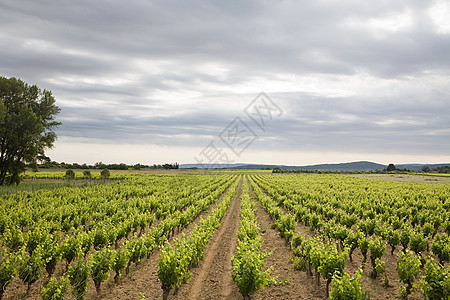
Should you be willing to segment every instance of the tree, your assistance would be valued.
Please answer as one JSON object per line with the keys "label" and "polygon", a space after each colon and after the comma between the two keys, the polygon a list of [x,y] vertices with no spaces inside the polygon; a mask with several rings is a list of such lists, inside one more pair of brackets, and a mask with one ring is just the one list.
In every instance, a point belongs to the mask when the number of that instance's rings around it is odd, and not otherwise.
{"label": "tree", "polygon": [[421,169],[422,172],[426,173],[430,172],[430,170],[429,166],[423,166]]}
{"label": "tree", "polygon": [[74,171],[70,169],[66,171],[65,175],[65,179],[70,180],[74,180],[76,175]]}
{"label": "tree", "polygon": [[107,169],[103,169],[100,173],[101,178],[102,178],[106,179],[110,177],[110,171]]}
{"label": "tree", "polygon": [[277,167],[275,167],[272,172],[273,173],[282,173],[282,172],[281,168]]}
{"label": "tree", "polygon": [[38,158],[45,156],[44,152],[46,148],[51,148],[56,138],[54,130],[60,123],[53,118],[60,112],[60,108],[55,105],[55,100],[51,92],[47,90],[41,90],[35,85],[29,85],[19,79],[0,76],[0,185],[5,184],[20,183],[20,173],[24,171],[27,165],[36,166]]}
{"label": "tree", "polygon": [[392,164],[389,164],[386,170],[388,172],[393,171],[397,170],[396,169],[395,165],[391,163]]}

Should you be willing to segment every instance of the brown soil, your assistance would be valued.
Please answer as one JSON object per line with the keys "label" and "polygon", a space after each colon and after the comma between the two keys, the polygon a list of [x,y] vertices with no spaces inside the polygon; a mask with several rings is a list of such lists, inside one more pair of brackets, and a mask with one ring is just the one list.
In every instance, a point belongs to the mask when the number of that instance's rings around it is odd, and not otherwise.
{"label": "brown soil", "polygon": [[450,184],[450,177],[440,176],[427,176],[423,175],[401,174],[349,174],[348,176],[373,179],[404,182],[415,183],[433,183]]}

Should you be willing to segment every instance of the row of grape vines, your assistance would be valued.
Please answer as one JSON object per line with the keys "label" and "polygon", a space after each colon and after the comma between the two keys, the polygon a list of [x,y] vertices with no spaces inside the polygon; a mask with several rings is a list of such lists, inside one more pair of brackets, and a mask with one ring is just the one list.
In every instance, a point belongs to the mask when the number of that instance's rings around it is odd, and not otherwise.
{"label": "row of grape vines", "polygon": [[[358,281],[350,280],[351,276],[343,272],[347,259],[352,259],[352,253],[358,248],[364,257],[361,269],[354,275],[360,279],[368,255],[370,253],[371,277],[375,278],[384,273],[384,283],[389,286],[389,279],[386,275],[385,263],[382,259],[387,245],[391,245],[391,256],[398,245],[403,247],[398,253],[396,268],[400,283],[400,296],[405,297],[420,287],[424,297],[432,299],[444,299],[450,295],[450,271],[448,264],[450,257],[449,228],[450,191],[448,185],[406,184],[368,180],[339,176],[313,175],[283,175],[281,176],[253,176],[250,181],[258,200],[274,221],[274,225],[288,242],[292,238],[292,252],[294,265],[312,275],[311,267],[314,267],[318,283],[320,274],[326,280],[328,293],[328,285],[332,282],[331,297],[339,299],[339,294],[349,293],[358,299],[363,297],[364,293]],[[310,228],[315,237],[307,238],[298,233],[294,234],[296,221]]]}
{"label": "row of grape vines", "polygon": [[261,251],[262,243],[262,239],[257,221],[255,217],[255,204],[250,200],[248,183],[244,181],[241,199],[241,219],[238,232],[238,245],[235,254],[232,258],[232,265],[233,269],[232,278],[239,290],[245,299],[249,299],[251,293],[262,289],[266,286],[272,283],[273,279],[270,278],[271,268],[263,270],[265,265],[264,260],[270,253]]}
{"label": "row of grape vines", "polygon": [[[132,263],[138,263],[166,241],[177,230],[182,230],[221,196],[236,179],[236,176],[227,176],[195,175],[191,176],[159,175],[146,176],[129,174],[124,176],[123,181],[112,184],[80,188],[64,188],[48,191],[43,190],[33,193],[20,193],[3,197],[0,206],[0,286],[0,298],[14,280],[20,280],[29,288],[42,277],[44,268],[50,278],[41,292],[44,299],[49,299],[66,294],[70,282],[72,294],[78,299],[83,299],[86,295],[89,279],[93,280],[97,291],[100,291],[101,283],[108,279],[111,272],[115,272],[115,280],[120,280],[121,273],[128,269]],[[57,267],[62,268],[62,276],[53,276]]]}

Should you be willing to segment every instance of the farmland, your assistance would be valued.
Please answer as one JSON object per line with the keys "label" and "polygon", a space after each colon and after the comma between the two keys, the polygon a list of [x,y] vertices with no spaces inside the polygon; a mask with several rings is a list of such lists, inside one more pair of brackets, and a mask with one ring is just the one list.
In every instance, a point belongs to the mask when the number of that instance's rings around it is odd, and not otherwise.
{"label": "farmland", "polygon": [[[449,296],[450,224],[450,184],[399,182],[332,174],[293,174],[276,175],[265,172],[235,172],[175,172],[164,174],[113,173],[110,180],[102,182],[93,174],[96,184],[85,184],[3,194],[0,205],[1,258],[0,277],[4,299],[40,299],[57,295],[66,299],[242,299],[244,295],[256,299],[327,299],[327,294],[339,300],[338,288],[353,287],[352,294],[361,296],[356,282],[371,299],[395,299],[407,294],[409,299],[420,299],[441,293],[443,298]],[[64,173],[37,172],[28,174],[30,180],[62,180]]]}

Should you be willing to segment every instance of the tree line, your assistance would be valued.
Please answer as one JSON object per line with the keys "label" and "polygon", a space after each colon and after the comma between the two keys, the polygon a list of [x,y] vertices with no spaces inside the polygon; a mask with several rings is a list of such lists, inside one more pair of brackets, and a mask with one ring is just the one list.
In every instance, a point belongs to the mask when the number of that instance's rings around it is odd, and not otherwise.
{"label": "tree line", "polygon": [[93,165],[74,163],[58,162],[47,160],[49,161],[44,161],[39,164],[38,168],[46,169],[51,168],[72,169],[76,169],[89,170],[89,169],[98,170],[106,169],[113,170],[131,170],[154,169],[179,169],[179,165],[177,162],[173,163],[156,164],[150,165],[145,165],[140,163],[134,164],[116,163],[110,164],[106,164],[102,162],[98,162]]}
{"label": "tree line", "polygon": [[[335,174],[353,174],[357,173],[366,174],[384,174],[393,172],[396,173],[406,173],[417,172],[415,171],[404,168],[402,169],[397,167],[391,163],[386,168],[382,170],[378,169],[370,171],[350,170],[341,171],[321,170],[306,170],[302,169],[298,170],[284,169],[277,167],[272,170],[272,173],[307,173],[328,174],[330,173]],[[450,166],[445,165],[431,169],[428,165],[421,168],[421,172],[426,173],[439,173],[444,174],[442,173],[450,174]]]}

